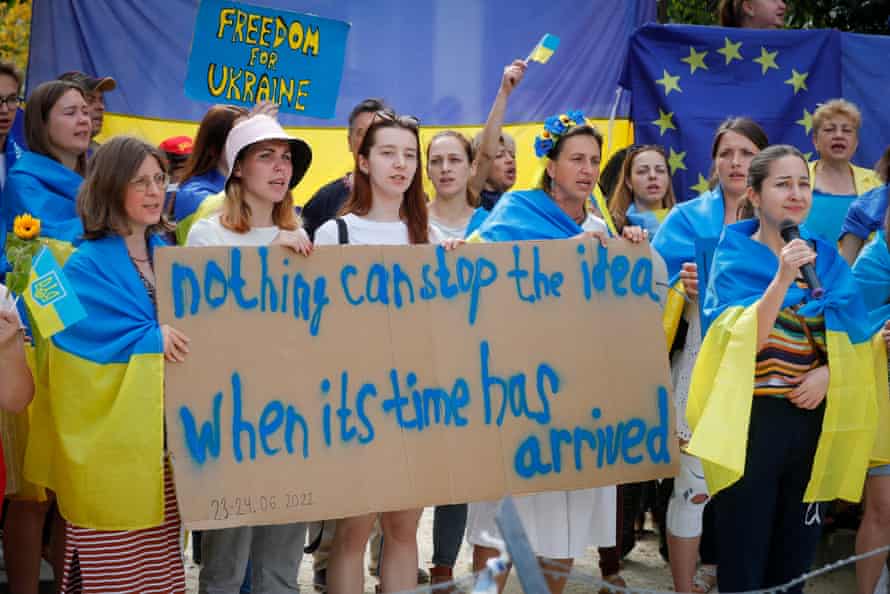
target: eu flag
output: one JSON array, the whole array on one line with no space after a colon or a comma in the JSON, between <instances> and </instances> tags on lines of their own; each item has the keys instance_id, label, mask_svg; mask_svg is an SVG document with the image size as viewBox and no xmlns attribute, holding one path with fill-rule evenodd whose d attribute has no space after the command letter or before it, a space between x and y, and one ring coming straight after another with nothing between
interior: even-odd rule
<instances>
[{"instance_id":1,"label":"eu flag","mask_svg":"<svg viewBox=\"0 0 890 594\"><path fill-rule=\"evenodd\" d=\"M679 201L690 199L706 189L711 166L711 143L715 129L729 116L748 116L758 122L768 134L770 142L795 145L811 159L817 158L812 143L812 115L819 104L842 95L841 76L841 34L835 31L771 31L714 27L645 25L633 34L620 85L631 91L631 118L634 122L636 143L663 145L668 152L673 183Z\"/></svg>"}]
</instances>

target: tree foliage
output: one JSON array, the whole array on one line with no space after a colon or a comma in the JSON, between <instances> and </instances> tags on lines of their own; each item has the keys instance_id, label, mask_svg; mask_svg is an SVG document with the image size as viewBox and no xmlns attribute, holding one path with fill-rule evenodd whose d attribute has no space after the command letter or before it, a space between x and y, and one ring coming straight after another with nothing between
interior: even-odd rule
<instances>
[{"instance_id":1,"label":"tree foliage","mask_svg":"<svg viewBox=\"0 0 890 594\"><path fill-rule=\"evenodd\" d=\"M877 34L890 34L890 0L787 0L786 25L790 28L832 28L844 31ZM666 3L667 22L708 25L715 25L718 0L659 0Z\"/></svg>"},{"instance_id":2,"label":"tree foliage","mask_svg":"<svg viewBox=\"0 0 890 594\"><path fill-rule=\"evenodd\" d=\"M14 63L20 72L24 73L26 69L28 60L30 30L31 22L31 0L11 0L7 2L0 2L0 59Z\"/></svg>"}]
</instances>

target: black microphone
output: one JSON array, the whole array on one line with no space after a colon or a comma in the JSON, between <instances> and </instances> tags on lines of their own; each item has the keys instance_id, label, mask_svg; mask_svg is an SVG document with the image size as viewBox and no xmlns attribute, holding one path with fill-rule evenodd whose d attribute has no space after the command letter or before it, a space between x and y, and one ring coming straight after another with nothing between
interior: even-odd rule
<instances>
[{"instance_id":1,"label":"black microphone","mask_svg":"<svg viewBox=\"0 0 890 594\"><path fill-rule=\"evenodd\" d=\"M824 295L824 290L816 274L815 269L812 263L807 263L800 267L804 280L809 287L814 298L819 299ZM799 229L797 224L790 220L785 220L780 225L780 235L786 243L801 237Z\"/></svg>"}]
</instances>

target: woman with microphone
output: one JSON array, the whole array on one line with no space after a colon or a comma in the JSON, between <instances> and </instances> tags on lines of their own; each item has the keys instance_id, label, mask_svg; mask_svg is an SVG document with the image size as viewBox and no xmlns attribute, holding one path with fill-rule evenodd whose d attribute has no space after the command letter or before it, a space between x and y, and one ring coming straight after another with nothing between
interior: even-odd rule
<instances>
[{"instance_id":1,"label":"woman with microphone","mask_svg":"<svg viewBox=\"0 0 890 594\"><path fill-rule=\"evenodd\" d=\"M714 496L720 591L733 592L770 588L785 584L809 570L821 530L821 502L837 498L859 501L875 435L877 406L865 306L847 264L832 244L811 236L805 227L799 230L801 236L786 243L781 229L805 221L813 202L810 175L804 156L794 146L770 146L754 157L749 166L747 200L757 217L728 226L715 250L704 305L704 318L709 327L693 373L687 412L693 434L687 450L702 460L709 492ZM812 265L826 291L820 297L801 278L801 269ZM802 592L803 584L795 584L788 592Z\"/></svg>"}]
</instances>

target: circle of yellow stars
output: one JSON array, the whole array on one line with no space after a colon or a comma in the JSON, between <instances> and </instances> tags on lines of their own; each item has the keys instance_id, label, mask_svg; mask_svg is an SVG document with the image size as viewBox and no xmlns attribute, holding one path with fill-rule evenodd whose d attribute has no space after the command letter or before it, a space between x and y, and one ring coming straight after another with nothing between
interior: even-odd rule
<instances>
[{"instance_id":1,"label":"circle of yellow stars","mask_svg":"<svg viewBox=\"0 0 890 594\"><path fill-rule=\"evenodd\" d=\"M710 70L706 60L709 50L689 46L689 55L680 60L689 66L689 76L693 76L699 70ZM778 60L779 50L770 51L767 47L760 46L760 55L750 60L760 65L762 76L766 76L771 69L782 71ZM734 61L745 61L741 41L734 42L728 37L724 37L724 45L715 51L724 58L724 65L729 65ZM672 92L683 93L680 84L681 74L673 74L664 68L660 79L655 80L657 85L661 86L666 97ZM659 117L650 123L659 128L660 137L672 130L676 131L677 127L673 120L674 113L659 108ZM794 95L808 91L807 82L809 72L799 72L792 67L791 77L783 82L792 87ZM672 147L669 152L669 164L671 176L678 170L687 170L684 160L687 151L677 152ZM794 123L802 126L808 135L812 130L812 113L804 107L802 117ZM709 189L709 181L702 173L698 173L698 182L689 188L700 194Z\"/></svg>"}]
</instances>

